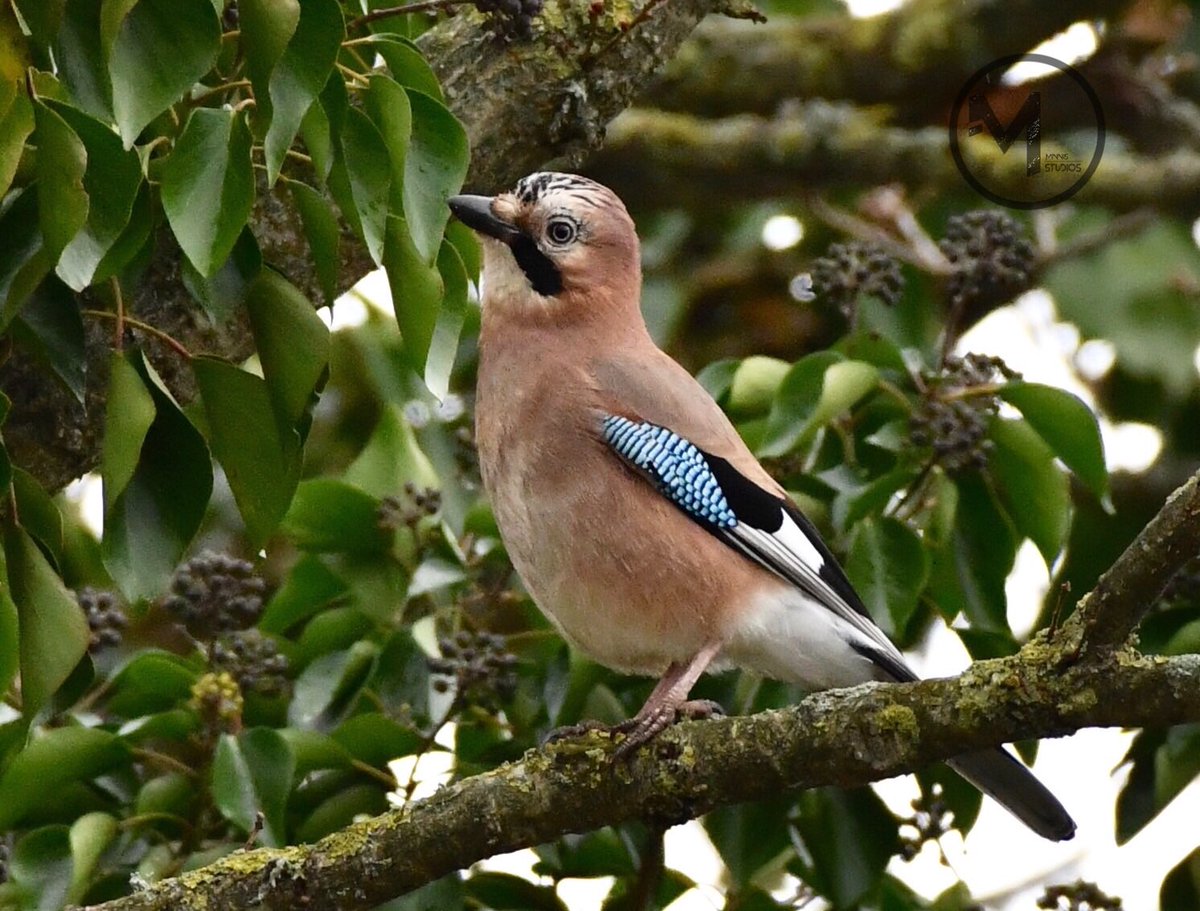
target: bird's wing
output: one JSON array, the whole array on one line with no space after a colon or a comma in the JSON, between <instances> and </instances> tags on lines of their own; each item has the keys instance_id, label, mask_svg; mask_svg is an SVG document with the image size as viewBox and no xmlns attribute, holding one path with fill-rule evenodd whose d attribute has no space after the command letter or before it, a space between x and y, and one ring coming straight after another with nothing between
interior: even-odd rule
<instances>
[{"instance_id":1,"label":"bird's wing","mask_svg":"<svg viewBox=\"0 0 1200 911\"><path fill-rule=\"evenodd\" d=\"M899 680L917 679L893 644L871 618L837 562L808 519L790 501L767 490L744 475L728 460L706 451L669 428L652 422L608 413L601 420L601 435L611 450L695 522L738 552L795 586L861 634L850 644Z\"/></svg>"}]
</instances>

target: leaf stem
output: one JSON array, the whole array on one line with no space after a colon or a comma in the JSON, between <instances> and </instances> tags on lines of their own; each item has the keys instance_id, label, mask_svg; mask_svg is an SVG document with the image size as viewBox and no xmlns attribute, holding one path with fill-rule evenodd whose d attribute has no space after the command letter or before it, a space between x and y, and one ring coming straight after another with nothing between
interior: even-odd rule
<instances>
[{"instance_id":1,"label":"leaf stem","mask_svg":"<svg viewBox=\"0 0 1200 911\"><path fill-rule=\"evenodd\" d=\"M183 344L165 332L145 322L127 316L110 313L106 311L90 309L85 309L81 312L86 316L105 319L118 320L125 325L143 332L158 339L180 356L189 361L192 359L192 355Z\"/></svg>"},{"instance_id":2,"label":"leaf stem","mask_svg":"<svg viewBox=\"0 0 1200 911\"><path fill-rule=\"evenodd\" d=\"M463 5L471 2L471 0L418 0L420 1L398 6L373 10L350 21L347 25L347 31L360 28L374 21L415 12L425 12L448 11L457 6Z\"/></svg>"},{"instance_id":3,"label":"leaf stem","mask_svg":"<svg viewBox=\"0 0 1200 911\"><path fill-rule=\"evenodd\" d=\"M249 79L239 79L220 84L190 98L189 101L192 106L199 106L208 101L225 93L238 89L251 87L252 83Z\"/></svg>"},{"instance_id":4,"label":"leaf stem","mask_svg":"<svg viewBox=\"0 0 1200 911\"><path fill-rule=\"evenodd\" d=\"M197 770L173 756L157 751L141 747L136 747L131 750L134 757L178 772L192 779L199 777Z\"/></svg>"}]
</instances>

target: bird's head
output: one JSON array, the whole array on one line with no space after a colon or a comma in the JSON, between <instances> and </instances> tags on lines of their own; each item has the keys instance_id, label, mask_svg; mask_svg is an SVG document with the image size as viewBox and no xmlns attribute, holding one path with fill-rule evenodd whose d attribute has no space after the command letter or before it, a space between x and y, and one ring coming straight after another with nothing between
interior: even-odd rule
<instances>
[{"instance_id":1,"label":"bird's head","mask_svg":"<svg viewBox=\"0 0 1200 911\"><path fill-rule=\"evenodd\" d=\"M526 313L553 313L559 318L581 315L583 311L613 304L632 306L636 311L640 289L639 245L634 225L621 200L609 188L577 175L554 172L538 172L521 179L513 190L494 197L463 195L449 199L450 210L465 224L477 232L483 240L484 261L482 281L485 306Z\"/></svg>"}]
</instances>

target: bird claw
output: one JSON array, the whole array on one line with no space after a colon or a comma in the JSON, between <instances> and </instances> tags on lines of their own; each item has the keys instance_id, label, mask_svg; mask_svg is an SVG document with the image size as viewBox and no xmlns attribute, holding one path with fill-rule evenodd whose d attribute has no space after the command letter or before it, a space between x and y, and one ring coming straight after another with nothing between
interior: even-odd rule
<instances>
[{"instance_id":1,"label":"bird claw","mask_svg":"<svg viewBox=\"0 0 1200 911\"><path fill-rule=\"evenodd\" d=\"M614 760L620 760L651 740L668 727L680 720L701 720L724 715L723 708L714 700L687 700L675 706L664 705L643 716L636 716L628 721L629 729L627 735L614 752Z\"/></svg>"}]
</instances>

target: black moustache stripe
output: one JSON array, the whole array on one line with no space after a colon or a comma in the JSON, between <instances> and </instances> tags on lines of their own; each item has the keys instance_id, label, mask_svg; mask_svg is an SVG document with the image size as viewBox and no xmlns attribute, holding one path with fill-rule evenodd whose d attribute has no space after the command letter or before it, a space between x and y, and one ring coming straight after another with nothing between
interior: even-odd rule
<instances>
[{"instance_id":1,"label":"black moustache stripe","mask_svg":"<svg viewBox=\"0 0 1200 911\"><path fill-rule=\"evenodd\" d=\"M534 291L544 296L554 296L562 292L563 284L561 273L551 260L541 252L531 238L521 235L512 242L511 249L515 259L529 281Z\"/></svg>"}]
</instances>

